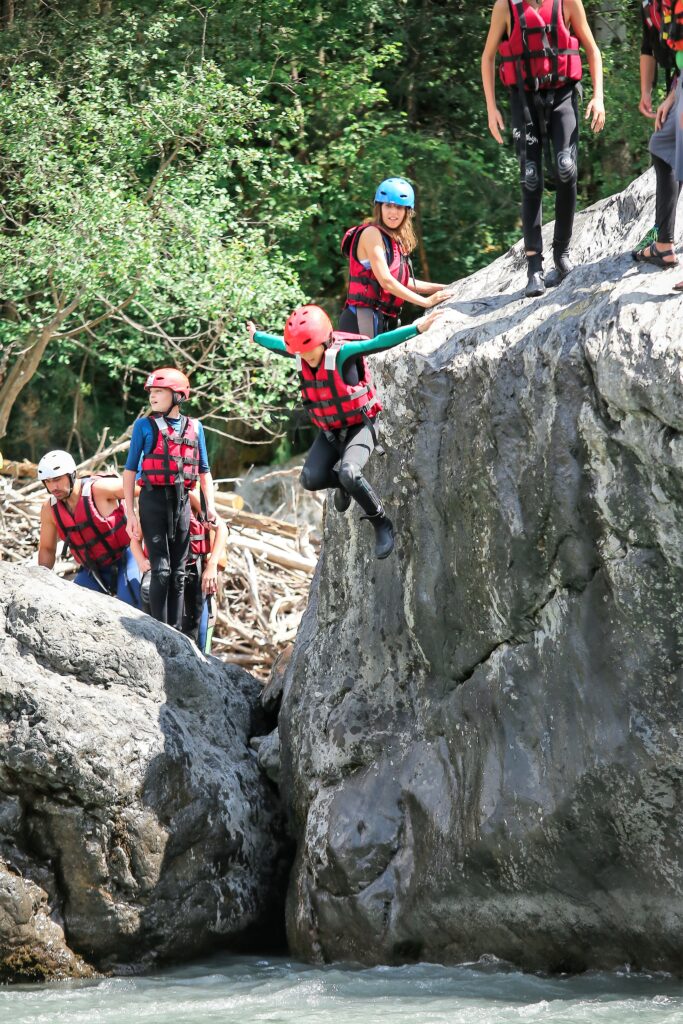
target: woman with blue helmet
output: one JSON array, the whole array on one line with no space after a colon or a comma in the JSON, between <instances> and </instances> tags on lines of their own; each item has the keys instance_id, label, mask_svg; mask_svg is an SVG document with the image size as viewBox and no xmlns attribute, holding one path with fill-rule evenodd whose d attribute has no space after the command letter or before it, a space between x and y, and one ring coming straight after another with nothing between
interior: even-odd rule
<instances>
[{"instance_id":1,"label":"woman with blue helmet","mask_svg":"<svg viewBox=\"0 0 683 1024\"><path fill-rule=\"evenodd\" d=\"M415 198L413 187L405 178L391 177L380 182L375 194L373 218L348 230L342 240L342 251L349 259L349 285L347 299L340 318L340 331L372 337L398 327L400 309L404 302L410 302L427 309L445 300L448 295L445 286L415 279L410 257L417 244L413 226Z\"/></svg>"}]
</instances>

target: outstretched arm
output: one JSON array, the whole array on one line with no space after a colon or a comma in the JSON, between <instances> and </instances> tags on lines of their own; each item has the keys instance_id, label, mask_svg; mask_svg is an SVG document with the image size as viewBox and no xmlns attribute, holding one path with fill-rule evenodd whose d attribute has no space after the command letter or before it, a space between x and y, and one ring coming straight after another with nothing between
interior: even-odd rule
<instances>
[{"instance_id":1,"label":"outstretched arm","mask_svg":"<svg viewBox=\"0 0 683 1024\"><path fill-rule=\"evenodd\" d=\"M419 333L423 333L435 322L443 316L443 311L432 311L411 324L379 335L374 338L346 342L342 347L337 357L337 370L341 373L344 363L350 358L372 354L390 349L414 337Z\"/></svg>"},{"instance_id":2,"label":"outstretched arm","mask_svg":"<svg viewBox=\"0 0 683 1024\"><path fill-rule=\"evenodd\" d=\"M409 283L411 288L423 295L431 295L437 292L445 290L447 286L443 284L423 281L422 280L411 277Z\"/></svg>"},{"instance_id":3,"label":"outstretched arm","mask_svg":"<svg viewBox=\"0 0 683 1024\"><path fill-rule=\"evenodd\" d=\"M427 288L420 289L416 286L414 290L403 285L392 276L387 263L383 238L378 228L373 225L369 225L360 233L358 248L358 258L363 259L369 259L374 276L383 289L404 300L428 309L449 297L440 285L433 287L430 283L418 282Z\"/></svg>"},{"instance_id":4,"label":"outstretched arm","mask_svg":"<svg viewBox=\"0 0 683 1024\"><path fill-rule=\"evenodd\" d=\"M287 351L283 338L278 336L274 336L257 330L255 324L251 321L247 321L247 329L252 340L266 349L291 358L292 354Z\"/></svg>"}]
</instances>

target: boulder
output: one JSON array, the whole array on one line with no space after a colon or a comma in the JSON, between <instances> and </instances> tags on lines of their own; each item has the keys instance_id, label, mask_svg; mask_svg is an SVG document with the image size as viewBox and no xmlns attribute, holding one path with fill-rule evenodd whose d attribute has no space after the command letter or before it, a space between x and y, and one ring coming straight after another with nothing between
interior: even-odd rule
<instances>
[{"instance_id":1,"label":"boulder","mask_svg":"<svg viewBox=\"0 0 683 1024\"><path fill-rule=\"evenodd\" d=\"M683 298L670 290L682 273L634 265L629 250L652 223L654 179L650 171L626 190L578 215L573 252L578 267L560 287L531 302L522 296L526 279L522 244L455 287L444 320L425 335L372 361L385 407L382 438L387 457L373 456L368 471L396 525L396 552L383 563L373 559L371 531L355 509L341 517L328 503L323 552L286 679L279 725L282 782L298 844L288 899L288 933L293 954L318 960L349 959L367 964L425 960L453 963L491 953L526 968L555 971L634 965L680 972L683 961L683 718Z\"/></svg>"},{"instance_id":2,"label":"boulder","mask_svg":"<svg viewBox=\"0 0 683 1024\"><path fill-rule=\"evenodd\" d=\"M259 684L243 670L200 655L187 638L113 599L81 589L44 570L0 563L0 968L5 978L83 975L93 970L134 971L158 962L178 961L221 946L242 949L261 943L271 947L282 921L283 848L277 794L259 770L248 738L260 729Z\"/></svg>"}]
</instances>

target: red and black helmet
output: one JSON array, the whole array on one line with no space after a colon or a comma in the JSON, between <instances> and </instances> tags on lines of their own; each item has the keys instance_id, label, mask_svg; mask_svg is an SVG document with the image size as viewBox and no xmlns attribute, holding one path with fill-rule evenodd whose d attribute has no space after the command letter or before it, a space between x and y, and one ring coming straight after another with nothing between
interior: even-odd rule
<instances>
[{"instance_id":1,"label":"red and black helmet","mask_svg":"<svg viewBox=\"0 0 683 1024\"><path fill-rule=\"evenodd\" d=\"M189 399L190 392L190 384L186 375L181 371L175 368L167 367L163 367L155 370L148 375L145 385L145 390L149 390L154 387L170 389L173 393L175 403Z\"/></svg>"},{"instance_id":2,"label":"red and black helmet","mask_svg":"<svg viewBox=\"0 0 683 1024\"><path fill-rule=\"evenodd\" d=\"M284 333L284 339L287 350L292 354L306 352L321 345L326 345L332 336L333 328L330 318L322 308L316 305L304 305L294 310L285 324Z\"/></svg>"}]
</instances>

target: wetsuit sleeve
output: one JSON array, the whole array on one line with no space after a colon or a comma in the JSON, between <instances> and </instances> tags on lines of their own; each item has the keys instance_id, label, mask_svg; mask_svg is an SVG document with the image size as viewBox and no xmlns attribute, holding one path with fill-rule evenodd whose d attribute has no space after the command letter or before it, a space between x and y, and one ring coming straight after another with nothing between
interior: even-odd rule
<instances>
[{"instance_id":1,"label":"wetsuit sleeve","mask_svg":"<svg viewBox=\"0 0 683 1024\"><path fill-rule=\"evenodd\" d=\"M341 373L344 363L350 358L369 355L388 350L416 336L419 332L414 325L408 325L379 335L374 338L347 342L342 346L337 357L337 370Z\"/></svg>"},{"instance_id":2,"label":"wetsuit sleeve","mask_svg":"<svg viewBox=\"0 0 683 1024\"><path fill-rule=\"evenodd\" d=\"M253 340L258 344L271 351L293 358L292 354L287 351L285 345L284 341L281 337L273 336L263 332L255 332Z\"/></svg>"},{"instance_id":3,"label":"wetsuit sleeve","mask_svg":"<svg viewBox=\"0 0 683 1024\"><path fill-rule=\"evenodd\" d=\"M151 444L153 436L151 426L147 418L136 420L133 426L133 430L128 454L125 465L125 469L137 472L143 453L148 453L151 448Z\"/></svg>"},{"instance_id":4,"label":"wetsuit sleeve","mask_svg":"<svg viewBox=\"0 0 683 1024\"><path fill-rule=\"evenodd\" d=\"M197 432L199 465L199 473L204 474L210 472L210 465L208 459L205 434L202 423L198 421L198 428Z\"/></svg>"}]
</instances>

